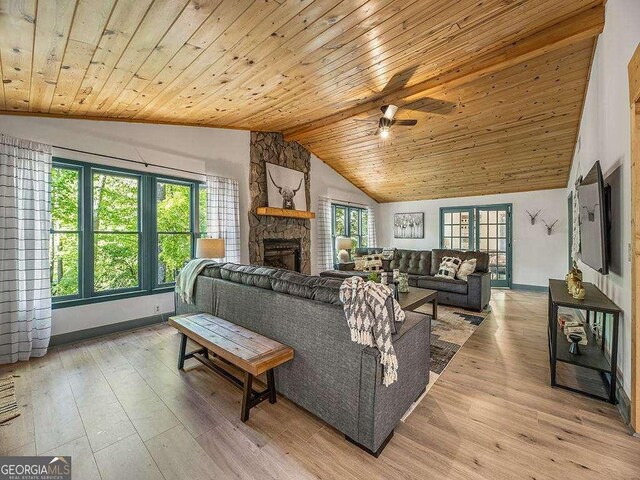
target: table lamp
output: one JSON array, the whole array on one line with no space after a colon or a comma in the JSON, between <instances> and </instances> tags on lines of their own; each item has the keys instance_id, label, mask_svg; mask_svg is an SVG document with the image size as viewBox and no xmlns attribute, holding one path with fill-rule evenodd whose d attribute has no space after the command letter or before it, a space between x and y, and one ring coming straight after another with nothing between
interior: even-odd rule
<instances>
[{"instance_id":1,"label":"table lamp","mask_svg":"<svg viewBox=\"0 0 640 480\"><path fill-rule=\"evenodd\" d=\"M350 260L349 256L349 252L352 247L352 239L348 237L336 237L336 250L339 250L338 259L339 263L346 263Z\"/></svg>"},{"instance_id":2,"label":"table lamp","mask_svg":"<svg viewBox=\"0 0 640 480\"><path fill-rule=\"evenodd\" d=\"M195 258L202 258L217 259L225 257L225 243L223 238L198 238L196 244L196 249Z\"/></svg>"}]
</instances>

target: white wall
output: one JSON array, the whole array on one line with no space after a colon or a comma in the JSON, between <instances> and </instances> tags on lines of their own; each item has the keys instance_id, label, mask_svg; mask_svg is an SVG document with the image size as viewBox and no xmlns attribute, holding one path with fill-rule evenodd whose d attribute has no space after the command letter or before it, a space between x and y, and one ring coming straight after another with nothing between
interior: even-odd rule
<instances>
[{"instance_id":1,"label":"white wall","mask_svg":"<svg viewBox=\"0 0 640 480\"><path fill-rule=\"evenodd\" d=\"M579 261L585 280L594 283L624 310L620 334L618 365L622 373L624 389L629 395L631 375L631 264L627 253L631 239L631 207L630 110L627 66L640 41L640 0L609 0L606 5L606 18L604 31L599 38L592 68L586 100L580 127L579 146L574 157L569 186L573 185L578 177L587 173L596 160L600 161L604 175L614 183L614 207L612 211L614 235L612 249L616 260L613 271L604 277Z\"/></svg>"},{"instance_id":2,"label":"white wall","mask_svg":"<svg viewBox=\"0 0 640 480\"><path fill-rule=\"evenodd\" d=\"M445 199L387 203L380 204L380 220L378 224L378 245L400 248L429 250L435 248L439 248L440 232L439 220L441 207L472 206L509 203L513 204L513 260L512 283L523 285L547 286L549 278L564 278L568 264L567 192L563 189L530 192ZM425 239L393 239L393 214L404 212L425 212ZM543 218L549 223L559 220L549 237L541 220ZM534 213L542 209L536 224L532 226L526 210Z\"/></svg>"},{"instance_id":3,"label":"white wall","mask_svg":"<svg viewBox=\"0 0 640 480\"><path fill-rule=\"evenodd\" d=\"M318 206L318 196L324 196L342 203L349 203L358 206L367 206L372 207L374 211L374 215L379 216L378 204L364 193L348 181L329 166L312 154L311 157L311 210L315 212ZM312 219L311 226L311 255L312 263L311 268L312 274L317 274L317 221ZM378 240L378 244L380 244L380 229L378 226L377 230Z\"/></svg>"},{"instance_id":4,"label":"white wall","mask_svg":"<svg viewBox=\"0 0 640 480\"><path fill-rule=\"evenodd\" d=\"M239 181L241 236L241 259L248 263L248 225L249 191L248 186L250 133L245 131L191 127L35 117L0 115L0 132L48 144L155 163L197 172L201 175L192 175L149 167L148 171L203 180L206 173L234 178ZM54 335L155 315L156 304L164 314L173 311L173 294L165 293L54 310L52 331ZM139 170L142 166L54 148L54 156Z\"/></svg>"}]
</instances>

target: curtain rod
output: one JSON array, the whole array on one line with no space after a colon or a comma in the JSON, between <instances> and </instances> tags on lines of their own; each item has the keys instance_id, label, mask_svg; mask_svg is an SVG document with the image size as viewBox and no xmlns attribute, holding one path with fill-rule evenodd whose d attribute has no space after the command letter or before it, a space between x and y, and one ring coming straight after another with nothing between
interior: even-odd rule
<instances>
[{"instance_id":1,"label":"curtain rod","mask_svg":"<svg viewBox=\"0 0 640 480\"><path fill-rule=\"evenodd\" d=\"M117 156L97 153L66 147L56 145L52 145L53 148L65 150L74 152L102 157L141 165L143 165L146 167L152 166L169 170L177 171L196 175L200 176L204 176L207 174L200 172L196 172L184 169L157 164L144 161L134 160Z\"/></svg>"},{"instance_id":2,"label":"curtain rod","mask_svg":"<svg viewBox=\"0 0 640 480\"><path fill-rule=\"evenodd\" d=\"M338 202L346 204L355 205L357 206L368 207L368 206L369 205L356 202L349 201L338 199L331 198L332 201L334 202Z\"/></svg>"}]
</instances>

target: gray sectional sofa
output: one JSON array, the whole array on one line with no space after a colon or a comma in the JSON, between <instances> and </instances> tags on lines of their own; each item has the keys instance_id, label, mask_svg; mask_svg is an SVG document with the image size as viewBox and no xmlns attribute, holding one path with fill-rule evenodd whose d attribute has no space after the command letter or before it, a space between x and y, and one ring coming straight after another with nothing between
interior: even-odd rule
<instances>
[{"instance_id":1,"label":"gray sectional sofa","mask_svg":"<svg viewBox=\"0 0 640 480\"><path fill-rule=\"evenodd\" d=\"M300 274L284 270L235 264L222 264L205 269L196 280L193 304L177 303L176 313L207 312L237 324L290 346L295 350L294 360L276 368L275 375L277 391L345 434L348 439L375 455L382 450L403 415L424 390L429 380L430 350L430 316L406 311L406 319L392 339L399 363L397 382L386 388L383 384L378 350L352 342L339 295L341 280Z\"/></svg>"},{"instance_id":2,"label":"gray sectional sofa","mask_svg":"<svg viewBox=\"0 0 640 480\"><path fill-rule=\"evenodd\" d=\"M481 311L487 306L491 298L491 275L488 270L489 258L487 253L475 251L464 251L440 249L429 250L411 250L395 249L393 259L383 261L383 269L388 272L398 268L402 274L407 272L410 286L429 289L438 291L438 303ZM443 256L458 257L462 259L475 258L477 262L476 271L468 277L468 281L456 279L452 280L435 277ZM354 272L354 263L340 264L340 269L321 272L319 276L342 279L355 275L367 277L369 273L363 272ZM355 250L355 256L369 255L382 252L383 248L360 248Z\"/></svg>"}]
</instances>

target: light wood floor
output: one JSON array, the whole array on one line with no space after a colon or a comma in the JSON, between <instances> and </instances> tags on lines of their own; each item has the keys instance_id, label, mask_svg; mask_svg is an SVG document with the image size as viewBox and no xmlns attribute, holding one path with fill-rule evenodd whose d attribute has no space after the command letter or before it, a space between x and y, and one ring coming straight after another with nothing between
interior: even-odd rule
<instances>
[{"instance_id":1,"label":"light wood floor","mask_svg":"<svg viewBox=\"0 0 640 480\"><path fill-rule=\"evenodd\" d=\"M55 349L42 359L1 369L0 374L14 373L23 415L0 429L0 454L71 454L75 479L132 479L317 478L450 478L481 479L526 478L537 479L640 478L640 440L629 436L614 406L548 387L548 361L545 330L546 298L543 294L496 291L492 299L493 312L468 341L414 412L397 429L394 437L378 460L346 442L341 434L281 397L276 405L264 404L253 410L248 424L239 422L240 391L191 360L186 372L178 372L175 366L179 337L172 328L162 325Z\"/></svg>"}]
</instances>

